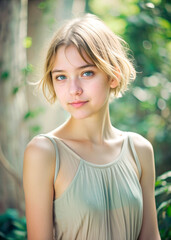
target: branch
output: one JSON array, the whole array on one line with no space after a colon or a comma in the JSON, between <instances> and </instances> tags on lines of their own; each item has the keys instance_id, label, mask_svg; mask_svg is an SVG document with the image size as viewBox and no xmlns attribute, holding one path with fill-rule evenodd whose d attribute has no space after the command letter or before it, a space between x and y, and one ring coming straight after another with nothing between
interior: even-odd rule
<instances>
[{"instance_id":1,"label":"branch","mask_svg":"<svg viewBox=\"0 0 171 240\"><path fill-rule=\"evenodd\" d=\"M2 151L1 144L0 146L0 162L3 167L15 180L17 184L17 185L21 186L21 181L20 176L19 178L16 172L11 165L4 155Z\"/></svg>"}]
</instances>

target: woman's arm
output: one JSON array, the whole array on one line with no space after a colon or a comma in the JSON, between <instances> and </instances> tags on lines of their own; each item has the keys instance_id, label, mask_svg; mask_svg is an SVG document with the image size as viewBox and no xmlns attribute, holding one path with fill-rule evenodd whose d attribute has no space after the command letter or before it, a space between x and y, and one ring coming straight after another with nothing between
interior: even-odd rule
<instances>
[{"instance_id":1,"label":"woman's arm","mask_svg":"<svg viewBox=\"0 0 171 240\"><path fill-rule=\"evenodd\" d=\"M55 164L55 152L53 146L49 140L43 137L35 137L28 145L26 149L24 154L23 175L23 184L25 196L26 214L27 226L28 240L53 240L53 193L54 195L53 183Z\"/></svg>"},{"instance_id":2,"label":"woman's arm","mask_svg":"<svg viewBox=\"0 0 171 240\"><path fill-rule=\"evenodd\" d=\"M161 240L159 233L158 227L156 210L155 197L154 193L155 191L155 168L154 159L153 148L150 142L143 138L142 136L135 134L133 137L133 139L136 151L139 158L142 170L142 175L140 180L141 188L142 186L143 200L143 219L141 231L138 240Z\"/></svg>"}]
</instances>

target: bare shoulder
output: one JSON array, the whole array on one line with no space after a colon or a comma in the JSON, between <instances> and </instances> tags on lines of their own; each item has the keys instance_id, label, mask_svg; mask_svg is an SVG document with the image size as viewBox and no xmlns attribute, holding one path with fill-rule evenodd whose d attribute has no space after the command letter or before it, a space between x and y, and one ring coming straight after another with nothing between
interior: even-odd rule
<instances>
[{"instance_id":1,"label":"bare shoulder","mask_svg":"<svg viewBox=\"0 0 171 240\"><path fill-rule=\"evenodd\" d=\"M52 156L53 158L54 152L54 148L50 140L43 136L35 136L28 144L25 150L24 155L27 157L32 157L37 159L41 158L46 159L46 158L51 159Z\"/></svg>"},{"instance_id":2,"label":"bare shoulder","mask_svg":"<svg viewBox=\"0 0 171 240\"><path fill-rule=\"evenodd\" d=\"M153 171L153 173L155 168L154 165L154 156L153 147L151 143L145 138L139 134L131 132L130 131L130 135L132 139L134 146L140 162L142 168L142 172L144 173L149 171Z\"/></svg>"},{"instance_id":3,"label":"bare shoulder","mask_svg":"<svg viewBox=\"0 0 171 240\"><path fill-rule=\"evenodd\" d=\"M55 150L50 140L45 137L41 136L35 136L28 144L25 150L24 155L24 162L23 167L24 173L29 171L29 169L31 169L41 170L42 174L45 170L45 172L50 174L50 171L52 174L55 162ZM46 170L50 169L49 170L49 171Z\"/></svg>"},{"instance_id":4,"label":"bare shoulder","mask_svg":"<svg viewBox=\"0 0 171 240\"><path fill-rule=\"evenodd\" d=\"M145 138L139 134L133 132L129 132L131 133L128 135L130 135L132 139L136 150L139 155L150 155L148 154L152 155L153 153L153 147L151 143Z\"/></svg>"}]
</instances>

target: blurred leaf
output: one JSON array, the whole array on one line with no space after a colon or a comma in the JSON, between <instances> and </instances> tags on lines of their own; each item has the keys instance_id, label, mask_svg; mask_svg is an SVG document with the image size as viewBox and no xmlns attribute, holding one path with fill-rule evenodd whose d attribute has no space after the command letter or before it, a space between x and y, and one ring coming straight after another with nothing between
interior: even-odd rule
<instances>
[{"instance_id":1,"label":"blurred leaf","mask_svg":"<svg viewBox=\"0 0 171 240\"><path fill-rule=\"evenodd\" d=\"M1 74L1 81L4 81L8 79L10 74L9 75L9 71L3 71Z\"/></svg>"},{"instance_id":2,"label":"blurred leaf","mask_svg":"<svg viewBox=\"0 0 171 240\"><path fill-rule=\"evenodd\" d=\"M10 218L13 219L18 218L19 215L17 210L15 209L10 208L8 209L7 210L5 214Z\"/></svg>"},{"instance_id":3,"label":"blurred leaf","mask_svg":"<svg viewBox=\"0 0 171 240\"><path fill-rule=\"evenodd\" d=\"M27 76L28 74L32 73L34 68L32 64L28 64L25 68L22 69L23 74Z\"/></svg>"},{"instance_id":4,"label":"blurred leaf","mask_svg":"<svg viewBox=\"0 0 171 240\"><path fill-rule=\"evenodd\" d=\"M170 218L171 216L171 205L169 205L169 207L167 209L167 214Z\"/></svg>"},{"instance_id":5,"label":"blurred leaf","mask_svg":"<svg viewBox=\"0 0 171 240\"><path fill-rule=\"evenodd\" d=\"M162 186L163 181L157 179L155 183L155 187Z\"/></svg>"},{"instance_id":6,"label":"blurred leaf","mask_svg":"<svg viewBox=\"0 0 171 240\"><path fill-rule=\"evenodd\" d=\"M42 128L40 125L33 125L35 126L31 126L30 129L30 130L34 135L40 132Z\"/></svg>"},{"instance_id":7,"label":"blurred leaf","mask_svg":"<svg viewBox=\"0 0 171 240\"><path fill-rule=\"evenodd\" d=\"M167 194L171 193L171 188L170 184L165 185L167 186L161 187L158 189L156 189L155 194L155 196L157 196L164 193Z\"/></svg>"},{"instance_id":8,"label":"blurred leaf","mask_svg":"<svg viewBox=\"0 0 171 240\"><path fill-rule=\"evenodd\" d=\"M26 223L20 220L17 220L13 221L13 226L18 229L21 230L26 230Z\"/></svg>"},{"instance_id":9,"label":"blurred leaf","mask_svg":"<svg viewBox=\"0 0 171 240\"><path fill-rule=\"evenodd\" d=\"M13 87L12 92L13 96L14 95L19 91L19 87L17 86L15 87Z\"/></svg>"},{"instance_id":10,"label":"blurred leaf","mask_svg":"<svg viewBox=\"0 0 171 240\"><path fill-rule=\"evenodd\" d=\"M42 12L46 14L51 12L51 7L52 5L50 1L46 0L44 1L43 1L38 4L38 8L42 10Z\"/></svg>"},{"instance_id":11,"label":"blurred leaf","mask_svg":"<svg viewBox=\"0 0 171 240\"><path fill-rule=\"evenodd\" d=\"M26 232L24 231L23 231L16 229L17 230L13 230L13 234L17 236L15 237L25 237L26 236Z\"/></svg>"},{"instance_id":12,"label":"blurred leaf","mask_svg":"<svg viewBox=\"0 0 171 240\"><path fill-rule=\"evenodd\" d=\"M43 9L47 8L47 2L41 2L38 4L38 8Z\"/></svg>"},{"instance_id":13,"label":"blurred leaf","mask_svg":"<svg viewBox=\"0 0 171 240\"><path fill-rule=\"evenodd\" d=\"M121 35L119 34L124 34L125 30L125 29L127 25L126 21L123 19L117 19L116 17L115 21L111 21L111 19L107 17L104 19L104 20L106 24L110 27L111 30L115 32L115 33Z\"/></svg>"},{"instance_id":14,"label":"blurred leaf","mask_svg":"<svg viewBox=\"0 0 171 240\"><path fill-rule=\"evenodd\" d=\"M24 116L24 120L28 120L28 119L37 117L38 115L44 112L44 108L40 107L34 110L28 111Z\"/></svg>"},{"instance_id":15,"label":"blurred leaf","mask_svg":"<svg viewBox=\"0 0 171 240\"><path fill-rule=\"evenodd\" d=\"M162 0L151 0L149 1L155 4L155 5L159 5L160 4Z\"/></svg>"},{"instance_id":16,"label":"blurred leaf","mask_svg":"<svg viewBox=\"0 0 171 240\"><path fill-rule=\"evenodd\" d=\"M171 200L167 200L169 201L165 201L161 203L157 210L158 214L161 210L168 208L166 207L170 207L171 205Z\"/></svg>"},{"instance_id":17,"label":"blurred leaf","mask_svg":"<svg viewBox=\"0 0 171 240\"><path fill-rule=\"evenodd\" d=\"M140 10L138 6L139 5L134 4L136 3L131 3L129 4L123 4L122 7L122 14L124 14L126 16L136 15L139 14Z\"/></svg>"},{"instance_id":18,"label":"blurred leaf","mask_svg":"<svg viewBox=\"0 0 171 240\"><path fill-rule=\"evenodd\" d=\"M170 178L171 178L171 171L168 171L166 172L161 175L157 177L157 181L161 181L162 179L162 181L167 179Z\"/></svg>"},{"instance_id":19,"label":"blurred leaf","mask_svg":"<svg viewBox=\"0 0 171 240\"><path fill-rule=\"evenodd\" d=\"M165 18L158 17L157 20L159 24L162 28L167 29L171 31L171 25L168 20L164 19Z\"/></svg>"},{"instance_id":20,"label":"blurred leaf","mask_svg":"<svg viewBox=\"0 0 171 240\"><path fill-rule=\"evenodd\" d=\"M26 48L30 48L32 45L32 38L30 37L26 37L23 42L23 46Z\"/></svg>"},{"instance_id":21,"label":"blurred leaf","mask_svg":"<svg viewBox=\"0 0 171 240\"><path fill-rule=\"evenodd\" d=\"M26 240L27 232L26 225L26 221L25 217L20 217L17 210L15 209L7 209L5 213L0 215L0 239L11 240L15 239L18 240Z\"/></svg>"}]
</instances>

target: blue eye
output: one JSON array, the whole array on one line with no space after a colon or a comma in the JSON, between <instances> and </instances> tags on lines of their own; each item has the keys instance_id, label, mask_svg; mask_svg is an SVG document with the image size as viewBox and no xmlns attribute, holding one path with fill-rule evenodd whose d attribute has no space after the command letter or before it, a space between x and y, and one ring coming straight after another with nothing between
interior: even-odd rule
<instances>
[{"instance_id":1,"label":"blue eye","mask_svg":"<svg viewBox=\"0 0 171 240\"><path fill-rule=\"evenodd\" d=\"M83 73L83 77L87 77L92 76L95 74L91 71L87 71Z\"/></svg>"},{"instance_id":2,"label":"blue eye","mask_svg":"<svg viewBox=\"0 0 171 240\"><path fill-rule=\"evenodd\" d=\"M60 75L55 78L60 81L67 79L66 78L66 76L64 75Z\"/></svg>"}]
</instances>

